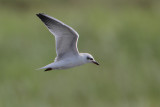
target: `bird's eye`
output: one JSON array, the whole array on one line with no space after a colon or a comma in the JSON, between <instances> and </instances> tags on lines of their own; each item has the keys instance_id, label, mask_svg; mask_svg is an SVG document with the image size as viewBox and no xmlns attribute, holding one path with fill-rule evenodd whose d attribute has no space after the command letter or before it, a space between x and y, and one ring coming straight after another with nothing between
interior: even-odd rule
<instances>
[{"instance_id":1,"label":"bird's eye","mask_svg":"<svg viewBox=\"0 0 160 107\"><path fill-rule=\"evenodd\" d=\"M93 58L90 58L90 60L93 60Z\"/></svg>"},{"instance_id":2,"label":"bird's eye","mask_svg":"<svg viewBox=\"0 0 160 107\"><path fill-rule=\"evenodd\" d=\"M93 58L87 57L88 60L93 60Z\"/></svg>"}]
</instances>

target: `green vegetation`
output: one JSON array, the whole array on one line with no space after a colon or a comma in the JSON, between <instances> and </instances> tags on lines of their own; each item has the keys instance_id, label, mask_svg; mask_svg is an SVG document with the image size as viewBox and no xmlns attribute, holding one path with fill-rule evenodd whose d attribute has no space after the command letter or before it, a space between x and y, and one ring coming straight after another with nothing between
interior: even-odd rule
<instances>
[{"instance_id":1,"label":"green vegetation","mask_svg":"<svg viewBox=\"0 0 160 107\"><path fill-rule=\"evenodd\" d=\"M158 0L142 0L128 1L124 0L120 1L102 0L95 1L89 0L84 1L64 0L61 1L57 0L53 1L49 0L42 1L22 0L1 0L0 3L0 70L0 107L160 107L160 16L159 12L160 8ZM45 13L54 17L73 27L80 35L78 46L80 52L86 52L91 53L100 64L100 66L89 64L71 69L47 72L34 70L52 62L56 56L55 50L54 37L49 32L41 21L37 18L35 14L40 12Z\"/></svg>"}]
</instances>

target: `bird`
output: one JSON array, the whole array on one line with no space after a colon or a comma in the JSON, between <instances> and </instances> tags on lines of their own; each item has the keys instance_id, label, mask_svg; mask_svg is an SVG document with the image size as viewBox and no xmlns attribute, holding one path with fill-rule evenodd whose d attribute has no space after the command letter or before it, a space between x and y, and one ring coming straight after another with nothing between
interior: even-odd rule
<instances>
[{"instance_id":1,"label":"bird","mask_svg":"<svg viewBox=\"0 0 160 107\"><path fill-rule=\"evenodd\" d=\"M36 14L41 20L52 34L54 35L56 44L56 53L57 55L54 61L54 62L51 63L39 69L45 69L44 71L56 70L65 69L66 69L82 65L88 63L93 63L97 65L99 65L98 61L97 63L96 61L91 54L87 53L79 53L77 46L78 38L79 38L79 34L71 27L67 25L55 18L50 16L43 13L39 13L37 14Z\"/></svg>"}]
</instances>

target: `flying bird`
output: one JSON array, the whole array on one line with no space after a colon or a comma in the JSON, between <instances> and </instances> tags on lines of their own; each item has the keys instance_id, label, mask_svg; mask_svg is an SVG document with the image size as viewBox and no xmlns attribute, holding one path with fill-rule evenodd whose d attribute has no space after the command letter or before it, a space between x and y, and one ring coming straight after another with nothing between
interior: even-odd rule
<instances>
[{"instance_id":1,"label":"flying bird","mask_svg":"<svg viewBox=\"0 0 160 107\"><path fill-rule=\"evenodd\" d=\"M87 53L79 53L77 46L77 42L78 42L79 35L74 29L60 21L55 18L52 17L42 13L38 13L40 14L36 14L46 26L49 30L55 37L56 45L56 52L57 56L54 61L54 62L45 66L39 69L45 69L45 71L48 71L56 69L64 69L71 68L73 67L82 65L88 63L93 63L97 65L99 65L100 64L96 62L91 54Z\"/></svg>"}]
</instances>

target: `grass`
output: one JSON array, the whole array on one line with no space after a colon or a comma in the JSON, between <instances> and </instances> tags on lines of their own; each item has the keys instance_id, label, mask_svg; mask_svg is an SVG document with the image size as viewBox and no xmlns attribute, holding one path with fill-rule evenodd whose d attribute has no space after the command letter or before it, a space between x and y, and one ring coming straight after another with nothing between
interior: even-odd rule
<instances>
[{"instance_id":1,"label":"grass","mask_svg":"<svg viewBox=\"0 0 160 107\"><path fill-rule=\"evenodd\" d=\"M50 4L51 3L37 3L36 1L32 4L30 0L25 7L25 8L18 5L6 4L0 7L1 16L0 19L0 50L1 48L0 56L1 60L0 61L1 68L0 77L0 106L5 107L75 107L154 107L159 107L160 105L159 101L160 97L160 81L159 77L160 63L160 33L159 28L160 24L159 20L160 16L155 3L149 8L133 5L121 5L117 7L108 1L111 5L107 8L102 0L99 4L95 2L90 6L88 1L83 6L83 2L76 3L69 1L70 3L62 4L58 2ZM40 11L55 17L73 27L80 35L78 46L80 52L86 52L91 53L100 64L100 66L96 66L92 64L89 64L71 69L63 70L57 70L50 72L36 71L36 69L52 62L56 56L54 38L48 31L40 20L34 15ZM73 6L70 5L71 2Z\"/></svg>"}]
</instances>

